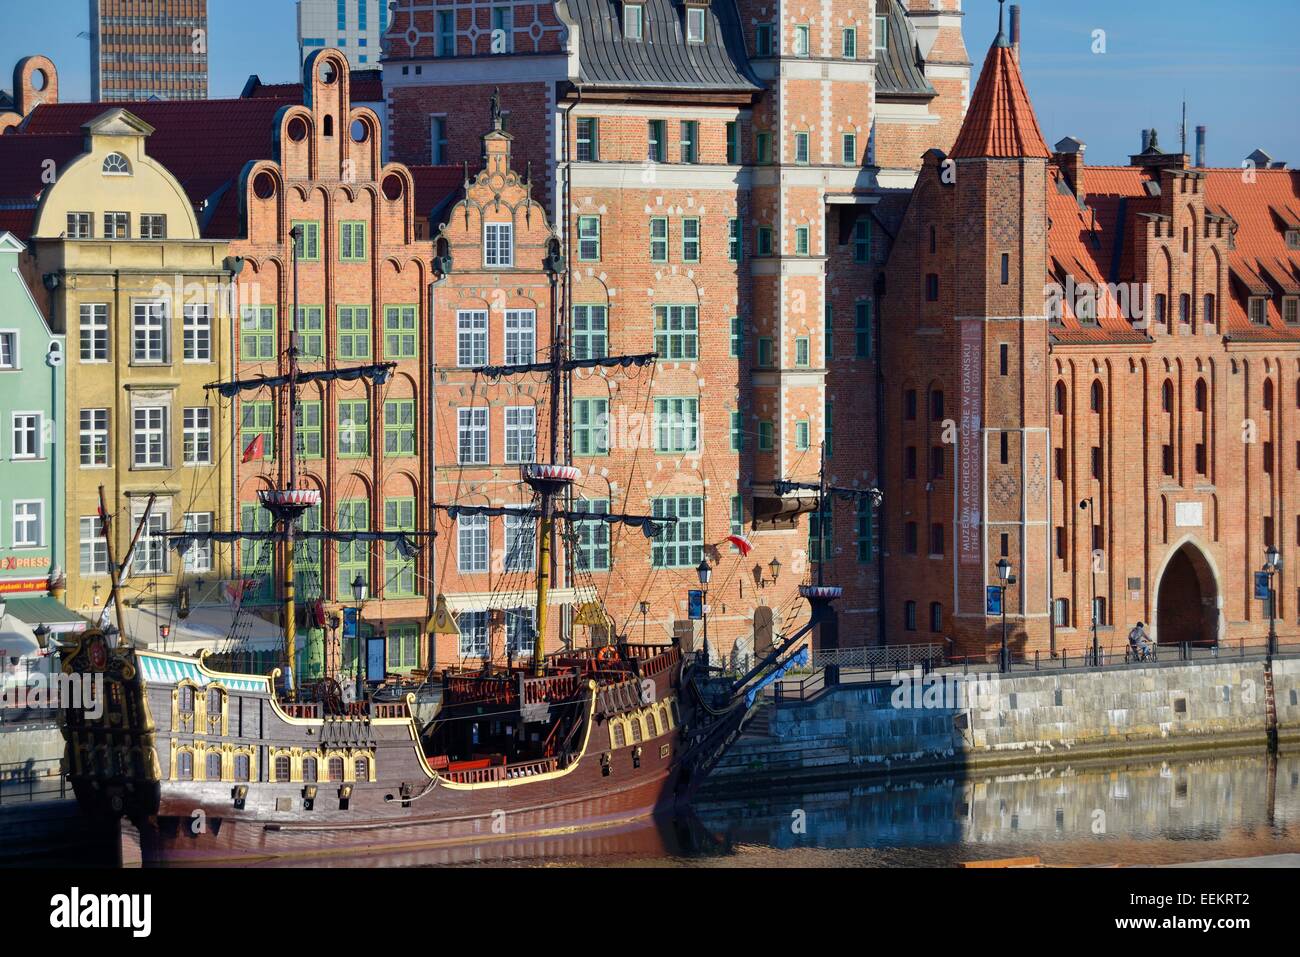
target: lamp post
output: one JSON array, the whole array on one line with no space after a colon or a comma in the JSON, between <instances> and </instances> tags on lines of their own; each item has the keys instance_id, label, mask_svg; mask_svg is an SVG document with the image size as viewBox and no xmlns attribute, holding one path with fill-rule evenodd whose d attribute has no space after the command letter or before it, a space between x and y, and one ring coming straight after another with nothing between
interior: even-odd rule
<instances>
[{"instance_id":1,"label":"lamp post","mask_svg":"<svg viewBox=\"0 0 1300 957\"><path fill-rule=\"evenodd\" d=\"M1089 550L1091 602L1090 608L1092 641L1092 657L1094 666L1100 666L1100 652L1098 634L1097 607L1096 598L1096 580L1097 564L1093 557L1093 546L1095 542L1095 514L1092 497L1080 501L1079 506L1080 510L1089 512L1090 526Z\"/></svg>"},{"instance_id":2,"label":"lamp post","mask_svg":"<svg viewBox=\"0 0 1300 957\"><path fill-rule=\"evenodd\" d=\"M1000 603L1002 622L1002 631L1000 655L1000 672L1005 673L1010 672L1010 661L1006 615L1006 593L1008 585L1014 585L1016 581L1015 576L1011 574L1011 564L1006 557L1001 557L996 566L999 582Z\"/></svg>"},{"instance_id":3,"label":"lamp post","mask_svg":"<svg viewBox=\"0 0 1300 957\"><path fill-rule=\"evenodd\" d=\"M649 602L645 600L641 600L639 604L639 608L643 619L643 644L647 644L647 617L650 606Z\"/></svg>"},{"instance_id":4,"label":"lamp post","mask_svg":"<svg viewBox=\"0 0 1300 957\"><path fill-rule=\"evenodd\" d=\"M354 638L354 646L356 650L356 690L355 699L358 703L363 701L363 688L361 614L362 606L366 598L368 589L367 584L359 571L351 584L352 593L357 606L356 627Z\"/></svg>"},{"instance_id":5,"label":"lamp post","mask_svg":"<svg viewBox=\"0 0 1300 957\"><path fill-rule=\"evenodd\" d=\"M782 566L778 558L774 557L771 561L768 566L771 578L771 583L775 585L779 577Z\"/></svg>"},{"instance_id":6,"label":"lamp post","mask_svg":"<svg viewBox=\"0 0 1300 957\"><path fill-rule=\"evenodd\" d=\"M708 588L712 572L706 558L702 559L696 570L699 582L702 588L703 649L703 661L706 672L709 666L709 652L707 627L708 621Z\"/></svg>"},{"instance_id":7,"label":"lamp post","mask_svg":"<svg viewBox=\"0 0 1300 957\"><path fill-rule=\"evenodd\" d=\"M1278 643L1276 629L1276 596L1277 592L1274 583L1274 576L1280 574L1282 562L1280 553L1275 545L1269 545L1266 549L1266 563L1263 570L1269 575L1269 618L1268 655L1270 659L1277 654Z\"/></svg>"}]
</instances>

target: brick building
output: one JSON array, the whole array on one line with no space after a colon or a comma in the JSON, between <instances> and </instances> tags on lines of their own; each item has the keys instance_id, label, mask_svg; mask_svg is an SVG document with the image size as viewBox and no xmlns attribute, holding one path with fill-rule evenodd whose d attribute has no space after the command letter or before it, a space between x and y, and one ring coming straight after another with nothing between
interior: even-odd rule
<instances>
[{"instance_id":1,"label":"brick building","mask_svg":"<svg viewBox=\"0 0 1300 957\"><path fill-rule=\"evenodd\" d=\"M1287 562L1300 542L1300 503L1293 480L1300 454L1293 432L1300 407L1300 173L1283 169L1204 169L1160 150L1154 132L1126 167L1086 167L1084 143L1068 136L1049 151L1033 114L1012 41L998 31L953 149L928 151L890 256L884 305L886 500L892 521L886 537L886 629L891 641L954 639L958 650L983 654L1001 642L1001 619L986 613L986 588L998 585L997 563L1005 557L1017 581L1005 591L1013 654L1077 653L1091 645L1094 614L1101 647L1122 652L1129 626L1141 619L1157 641L1263 639L1269 627L1267 604L1253 598L1253 576L1274 544ZM1295 634L1300 595L1281 587L1278 602L1279 633Z\"/></svg>"},{"instance_id":2,"label":"brick building","mask_svg":"<svg viewBox=\"0 0 1300 957\"><path fill-rule=\"evenodd\" d=\"M572 390L573 460L587 475L576 494L601 508L680 517L673 541L654 543L624 531L614 567L582 569L613 611L618 631L660 639L687 628L686 597L702 555L716 566L710 593L710 639L725 653L738 641L744 654L805 613L794 592L823 548L836 567L827 574L846 587L847 642L874 642L879 579L872 516L842 509L810 535L811 497L775 495L774 479L815 479L825 438L831 475L838 484L868 486L876 480L875 296L888 238L878 227L881 206L898 207L925 145L949 145L961 119L969 78L956 3L836 3L813 12L788 4L576 1L561 5L399 1L393 7L383 63L391 154L423 177L422 164L481 166L483 127L468 103L485 103L498 87L515 170L531 177L571 265L558 305L572 349L662 355L651 375L576 379ZM748 535L755 549L744 558L724 541L731 531ZM429 213L433 232L455 218L442 208ZM492 312L490 342L497 342L505 315ZM439 489L438 500L455 502L454 490Z\"/></svg>"}]
</instances>

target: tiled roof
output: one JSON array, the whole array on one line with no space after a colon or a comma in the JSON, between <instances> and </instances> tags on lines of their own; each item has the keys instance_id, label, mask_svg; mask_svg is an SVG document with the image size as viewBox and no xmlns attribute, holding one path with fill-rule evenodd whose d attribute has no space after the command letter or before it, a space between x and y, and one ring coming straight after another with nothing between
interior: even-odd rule
<instances>
[{"instance_id":1,"label":"tiled roof","mask_svg":"<svg viewBox=\"0 0 1300 957\"><path fill-rule=\"evenodd\" d=\"M684 6L671 0L645 0L643 7L643 36L640 41L624 39L621 16L622 4L614 0L569 0L568 7L573 18L579 25L579 85L585 87L686 89L706 91L755 91L763 87L750 68L735 0L712 0L707 9L704 43L687 43L684 36Z\"/></svg>"},{"instance_id":2,"label":"tiled roof","mask_svg":"<svg viewBox=\"0 0 1300 957\"><path fill-rule=\"evenodd\" d=\"M441 223L436 217L437 213L447 207L453 199L460 194L464 181L464 171L462 167L450 165L408 167L414 182L414 202L416 215L430 217L430 230L436 232Z\"/></svg>"},{"instance_id":3,"label":"tiled roof","mask_svg":"<svg viewBox=\"0 0 1300 957\"><path fill-rule=\"evenodd\" d=\"M302 102L303 88L302 81L278 83L264 83L258 74L249 75L240 98L267 98L292 99L296 102ZM378 102L384 100L382 69L377 68L364 70L353 70L350 74L350 94L352 103Z\"/></svg>"},{"instance_id":4,"label":"tiled roof","mask_svg":"<svg viewBox=\"0 0 1300 957\"><path fill-rule=\"evenodd\" d=\"M875 71L876 89L877 94L892 95L921 95L934 96L936 92L926 77L918 55L916 37L902 0L885 0L888 5L887 21L888 33L885 49L878 59Z\"/></svg>"},{"instance_id":5,"label":"tiled roof","mask_svg":"<svg viewBox=\"0 0 1300 957\"><path fill-rule=\"evenodd\" d=\"M1004 157L1049 158L1050 154L1038 126L1014 53L1000 33L989 50L962 126L950 154L953 158Z\"/></svg>"},{"instance_id":6,"label":"tiled roof","mask_svg":"<svg viewBox=\"0 0 1300 957\"><path fill-rule=\"evenodd\" d=\"M8 231L25 241L30 237L40 196L46 187L47 162L53 160L56 172L84 152L84 134L51 134L28 136L11 133L0 137L0 211L0 231Z\"/></svg>"}]
</instances>

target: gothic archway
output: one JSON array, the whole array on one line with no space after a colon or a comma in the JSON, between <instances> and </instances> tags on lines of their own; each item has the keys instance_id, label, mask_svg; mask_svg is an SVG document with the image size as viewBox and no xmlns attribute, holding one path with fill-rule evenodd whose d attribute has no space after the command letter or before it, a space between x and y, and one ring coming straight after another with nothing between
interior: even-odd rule
<instances>
[{"instance_id":1,"label":"gothic archway","mask_svg":"<svg viewBox=\"0 0 1300 957\"><path fill-rule=\"evenodd\" d=\"M1153 635L1158 644L1213 643L1220 639L1220 594L1216 572L1204 552L1192 541L1184 541L1171 553L1159 578Z\"/></svg>"}]
</instances>

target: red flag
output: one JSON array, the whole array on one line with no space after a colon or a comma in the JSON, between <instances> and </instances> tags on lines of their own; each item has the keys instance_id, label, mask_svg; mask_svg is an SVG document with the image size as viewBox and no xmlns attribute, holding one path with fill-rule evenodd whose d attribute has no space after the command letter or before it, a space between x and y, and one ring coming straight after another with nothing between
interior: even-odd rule
<instances>
[{"instance_id":1,"label":"red flag","mask_svg":"<svg viewBox=\"0 0 1300 957\"><path fill-rule=\"evenodd\" d=\"M726 540L736 547L740 552L742 557L747 556L752 549L752 544L744 536L738 535L729 535Z\"/></svg>"},{"instance_id":2,"label":"red flag","mask_svg":"<svg viewBox=\"0 0 1300 957\"><path fill-rule=\"evenodd\" d=\"M255 459L260 459L264 457L265 433L258 433L245 449L242 458L242 463L247 463Z\"/></svg>"}]
</instances>

